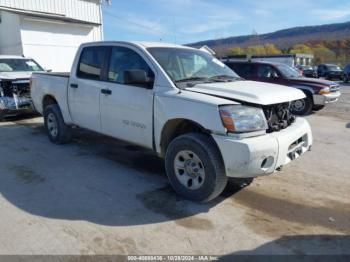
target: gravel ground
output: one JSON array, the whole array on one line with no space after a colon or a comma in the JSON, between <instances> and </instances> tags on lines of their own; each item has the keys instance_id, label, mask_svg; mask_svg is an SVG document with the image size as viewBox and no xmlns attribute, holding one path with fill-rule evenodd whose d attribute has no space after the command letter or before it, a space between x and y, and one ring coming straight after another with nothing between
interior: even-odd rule
<instances>
[{"instance_id":1,"label":"gravel ground","mask_svg":"<svg viewBox=\"0 0 350 262\"><path fill-rule=\"evenodd\" d=\"M230 183L222 196L209 204L196 204L183 200L174 194L167 181L162 161L147 150L83 130L77 130L73 144L61 146L50 144L45 134L41 118L15 119L0 123L0 254L76 254L213 254L218 255L241 254L350 254L350 108L350 86L344 86L341 100L308 117L314 136L313 150L275 174L257 179L248 187L239 188Z\"/></svg>"}]
</instances>

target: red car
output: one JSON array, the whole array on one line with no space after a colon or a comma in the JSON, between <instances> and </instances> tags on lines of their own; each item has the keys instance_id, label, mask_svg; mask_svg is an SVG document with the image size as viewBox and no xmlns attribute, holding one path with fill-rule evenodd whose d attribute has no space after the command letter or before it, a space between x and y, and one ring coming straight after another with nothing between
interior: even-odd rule
<instances>
[{"instance_id":1,"label":"red car","mask_svg":"<svg viewBox=\"0 0 350 262\"><path fill-rule=\"evenodd\" d=\"M294 114L299 115L305 115L309 114L314 110L321 110L327 103L336 102L339 98L341 94L340 91L340 87L338 83L326 80L302 77L299 72L286 64L278 63L263 62L233 61L223 61L240 76L248 80L267 82L288 86L300 89L305 93L306 97L305 99L295 101L291 103L291 109Z\"/></svg>"}]
</instances>

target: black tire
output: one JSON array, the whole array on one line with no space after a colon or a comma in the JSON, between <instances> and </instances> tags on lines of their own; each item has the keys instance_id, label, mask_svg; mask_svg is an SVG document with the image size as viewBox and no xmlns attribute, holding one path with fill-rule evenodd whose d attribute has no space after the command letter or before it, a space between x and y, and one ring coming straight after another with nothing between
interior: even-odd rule
<instances>
[{"instance_id":1,"label":"black tire","mask_svg":"<svg viewBox=\"0 0 350 262\"><path fill-rule=\"evenodd\" d=\"M348 83L349 81L349 77L346 73L343 77L343 81L344 83Z\"/></svg>"},{"instance_id":2,"label":"black tire","mask_svg":"<svg viewBox=\"0 0 350 262\"><path fill-rule=\"evenodd\" d=\"M323 105L315 105L313 108L314 111L318 111L323 109L325 106Z\"/></svg>"},{"instance_id":3,"label":"black tire","mask_svg":"<svg viewBox=\"0 0 350 262\"><path fill-rule=\"evenodd\" d=\"M306 98L299 100L293 101L291 104L291 111L293 114L301 116L308 115L312 112L313 108L313 100L311 96L306 94ZM296 106L299 105L301 104L304 106Z\"/></svg>"},{"instance_id":4,"label":"black tire","mask_svg":"<svg viewBox=\"0 0 350 262\"><path fill-rule=\"evenodd\" d=\"M223 192L227 183L228 179L226 175L223 161L220 153L214 142L206 135L198 133L189 133L178 137L173 140L168 147L165 158L165 162L166 172L170 182L175 191L180 195L185 198L192 201L206 202L215 198ZM190 189L181 183L176 173L174 164L176 157L184 151L189 151L194 153L200 160L203 166L204 178L199 188L195 189ZM184 175L188 177L186 172Z\"/></svg>"},{"instance_id":5,"label":"black tire","mask_svg":"<svg viewBox=\"0 0 350 262\"><path fill-rule=\"evenodd\" d=\"M65 124L61 111L58 105L57 104L53 104L46 107L44 111L44 122L47 133L50 140L52 142L56 144L65 144L70 142L72 138L72 131L71 127ZM50 127L50 123L53 118L56 122L57 130L56 132L52 132L52 130Z\"/></svg>"},{"instance_id":6,"label":"black tire","mask_svg":"<svg viewBox=\"0 0 350 262\"><path fill-rule=\"evenodd\" d=\"M4 111L0 109L0 121L1 123L4 119L4 115L5 116L3 112Z\"/></svg>"}]
</instances>

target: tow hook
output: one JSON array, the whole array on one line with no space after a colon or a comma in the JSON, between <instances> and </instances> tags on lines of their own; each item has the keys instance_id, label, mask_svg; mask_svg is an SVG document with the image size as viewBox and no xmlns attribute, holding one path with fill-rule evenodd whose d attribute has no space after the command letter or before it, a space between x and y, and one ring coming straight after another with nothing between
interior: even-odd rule
<instances>
[{"instance_id":1,"label":"tow hook","mask_svg":"<svg viewBox=\"0 0 350 262\"><path fill-rule=\"evenodd\" d=\"M280 166L275 169L278 171L282 171L283 167L284 166Z\"/></svg>"}]
</instances>

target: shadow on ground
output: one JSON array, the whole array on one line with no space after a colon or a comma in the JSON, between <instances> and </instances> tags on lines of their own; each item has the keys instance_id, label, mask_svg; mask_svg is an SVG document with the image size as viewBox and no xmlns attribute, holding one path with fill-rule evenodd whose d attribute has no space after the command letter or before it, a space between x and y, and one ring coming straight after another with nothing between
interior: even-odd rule
<instances>
[{"instance_id":1,"label":"shadow on ground","mask_svg":"<svg viewBox=\"0 0 350 262\"><path fill-rule=\"evenodd\" d=\"M276 240L267 243L255 249L240 251L221 257L219 261L250 261L254 258L258 261L330 261L349 261L350 249L350 236L346 235L299 235L295 236L284 236ZM276 252L282 254L287 254L282 256L275 256Z\"/></svg>"},{"instance_id":2,"label":"shadow on ground","mask_svg":"<svg viewBox=\"0 0 350 262\"><path fill-rule=\"evenodd\" d=\"M97 224L117 226L160 223L171 220L181 226L201 230L207 230L213 227L212 222L194 215L208 212L211 208L243 188L234 181L230 182L223 195L214 201L205 204L201 204L185 201L174 192L169 185L165 173L163 161L151 152L142 148L91 132L76 128L73 142L68 145L53 145L48 141L42 124L30 122L25 119L15 119L13 124L0 127L2 135L0 139L0 155L6 156L0 159L0 193L12 204L21 209L34 215L57 219L90 221Z\"/></svg>"}]
</instances>

